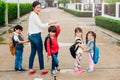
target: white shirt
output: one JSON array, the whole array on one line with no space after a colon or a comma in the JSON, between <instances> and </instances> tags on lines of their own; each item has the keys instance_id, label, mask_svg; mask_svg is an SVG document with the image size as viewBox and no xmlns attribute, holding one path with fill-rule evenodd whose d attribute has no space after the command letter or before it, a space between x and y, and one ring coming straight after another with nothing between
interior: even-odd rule
<instances>
[{"instance_id":1,"label":"white shirt","mask_svg":"<svg viewBox=\"0 0 120 80\"><path fill-rule=\"evenodd\" d=\"M14 40L17 41L19 40L18 35L20 35L16 33L16 32L12 33L14 34Z\"/></svg>"},{"instance_id":2,"label":"white shirt","mask_svg":"<svg viewBox=\"0 0 120 80\"><path fill-rule=\"evenodd\" d=\"M29 35L41 32L43 31L43 28L47 28L48 27L48 23L43 24L40 19L38 15L38 14L33 11L30 13L29 19L29 23L28 32Z\"/></svg>"},{"instance_id":3,"label":"white shirt","mask_svg":"<svg viewBox=\"0 0 120 80\"><path fill-rule=\"evenodd\" d=\"M76 54L78 54L83 53L83 49L79 47L77 51L76 50ZM78 39L80 39L81 46L82 45L84 45L84 43L82 39L83 38L77 37L76 36L75 41ZM76 45L76 47L77 47L77 46Z\"/></svg>"}]
</instances>

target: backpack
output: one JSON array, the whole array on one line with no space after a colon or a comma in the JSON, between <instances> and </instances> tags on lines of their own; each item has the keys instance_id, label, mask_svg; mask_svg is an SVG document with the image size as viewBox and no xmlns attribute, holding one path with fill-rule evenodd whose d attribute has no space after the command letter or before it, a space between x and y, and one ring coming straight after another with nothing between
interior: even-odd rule
<instances>
[{"instance_id":1,"label":"backpack","mask_svg":"<svg viewBox=\"0 0 120 80\"><path fill-rule=\"evenodd\" d=\"M71 45L69 49L72 57L75 59L76 57L76 51L77 51L79 47L78 45L76 49L76 47L77 43L73 43L75 44Z\"/></svg>"},{"instance_id":2,"label":"backpack","mask_svg":"<svg viewBox=\"0 0 120 80\"><path fill-rule=\"evenodd\" d=\"M9 42L9 48L11 55L15 56L15 49L16 43L13 38L13 37L14 36L10 37Z\"/></svg>"},{"instance_id":3,"label":"backpack","mask_svg":"<svg viewBox=\"0 0 120 80\"><path fill-rule=\"evenodd\" d=\"M95 48L93 57L93 60L94 64L97 64L99 60L99 49L96 45Z\"/></svg>"},{"instance_id":4,"label":"backpack","mask_svg":"<svg viewBox=\"0 0 120 80\"><path fill-rule=\"evenodd\" d=\"M50 46L52 46L52 41L49 34L45 37L44 45L46 53L47 51L48 53L47 48L47 41L49 38L50 42Z\"/></svg>"},{"instance_id":5,"label":"backpack","mask_svg":"<svg viewBox=\"0 0 120 80\"><path fill-rule=\"evenodd\" d=\"M97 64L99 60L99 46L98 48L95 44L94 48L94 52L93 57L91 56L94 63L95 64ZM93 41L91 41L90 44L95 42Z\"/></svg>"}]
</instances>

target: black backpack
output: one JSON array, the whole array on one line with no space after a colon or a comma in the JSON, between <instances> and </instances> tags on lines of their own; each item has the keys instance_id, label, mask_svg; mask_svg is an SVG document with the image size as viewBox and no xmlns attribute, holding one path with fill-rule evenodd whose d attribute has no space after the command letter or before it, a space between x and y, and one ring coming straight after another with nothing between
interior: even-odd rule
<instances>
[{"instance_id":1,"label":"black backpack","mask_svg":"<svg viewBox=\"0 0 120 80\"><path fill-rule=\"evenodd\" d=\"M47 48L47 41L49 38L50 42L50 46L52 46L52 41L49 34L45 37L44 45L46 53L47 51L48 53Z\"/></svg>"},{"instance_id":2,"label":"black backpack","mask_svg":"<svg viewBox=\"0 0 120 80\"><path fill-rule=\"evenodd\" d=\"M71 45L69 49L72 57L75 58L76 58L76 51L78 50L79 46L76 47L76 45L79 43L73 43L75 44Z\"/></svg>"}]
</instances>

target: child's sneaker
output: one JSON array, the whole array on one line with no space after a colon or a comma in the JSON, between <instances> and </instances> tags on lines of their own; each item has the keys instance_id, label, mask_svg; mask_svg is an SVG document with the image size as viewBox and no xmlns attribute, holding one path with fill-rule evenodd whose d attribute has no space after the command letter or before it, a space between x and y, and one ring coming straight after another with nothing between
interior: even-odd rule
<instances>
[{"instance_id":1,"label":"child's sneaker","mask_svg":"<svg viewBox=\"0 0 120 80\"><path fill-rule=\"evenodd\" d=\"M87 71L88 72L93 72L94 69L89 68Z\"/></svg>"},{"instance_id":2,"label":"child's sneaker","mask_svg":"<svg viewBox=\"0 0 120 80\"><path fill-rule=\"evenodd\" d=\"M53 70L50 72L54 75L56 75L56 71L54 70Z\"/></svg>"},{"instance_id":3,"label":"child's sneaker","mask_svg":"<svg viewBox=\"0 0 120 80\"><path fill-rule=\"evenodd\" d=\"M74 71L77 72L80 70L77 68L76 67Z\"/></svg>"}]
</instances>

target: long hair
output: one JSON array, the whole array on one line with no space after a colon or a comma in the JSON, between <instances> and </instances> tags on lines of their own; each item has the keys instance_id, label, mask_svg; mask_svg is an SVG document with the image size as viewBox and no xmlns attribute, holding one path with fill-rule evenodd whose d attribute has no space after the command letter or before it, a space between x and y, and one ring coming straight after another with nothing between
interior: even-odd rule
<instances>
[{"instance_id":1,"label":"long hair","mask_svg":"<svg viewBox=\"0 0 120 80\"><path fill-rule=\"evenodd\" d=\"M94 38L94 53L95 51L96 39L96 33L92 31L88 31L88 33L86 35L86 45L88 42L88 34L91 34Z\"/></svg>"}]
</instances>

